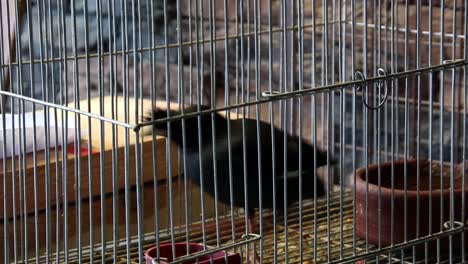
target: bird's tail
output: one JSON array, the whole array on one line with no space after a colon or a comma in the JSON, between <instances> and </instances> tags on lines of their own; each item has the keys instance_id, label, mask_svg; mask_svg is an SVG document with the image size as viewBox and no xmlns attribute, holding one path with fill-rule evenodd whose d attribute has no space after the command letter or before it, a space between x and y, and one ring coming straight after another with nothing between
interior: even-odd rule
<instances>
[{"instance_id":1,"label":"bird's tail","mask_svg":"<svg viewBox=\"0 0 468 264\"><path fill-rule=\"evenodd\" d=\"M317 167L320 167L328 165L329 166L333 166L337 164L339 160L335 157L330 154L328 154L326 150L319 149L318 146L316 150L317 156L316 161Z\"/></svg>"}]
</instances>

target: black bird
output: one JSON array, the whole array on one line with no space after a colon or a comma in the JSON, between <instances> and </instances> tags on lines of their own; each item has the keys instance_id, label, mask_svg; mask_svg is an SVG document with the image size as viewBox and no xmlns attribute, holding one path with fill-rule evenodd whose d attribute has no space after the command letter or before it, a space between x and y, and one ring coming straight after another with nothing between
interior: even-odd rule
<instances>
[{"instance_id":1,"label":"black bird","mask_svg":"<svg viewBox=\"0 0 468 264\"><path fill-rule=\"evenodd\" d=\"M213 156L212 114L200 114L200 131L197 116L185 118L185 139L187 174L195 184L200 185L200 166L199 155L201 151L203 182L204 191L215 198L214 169L213 160L216 159L216 171L218 200L225 204L230 205L231 200L228 137L228 128L227 119L218 113L214 113L215 140L216 148ZM230 120L231 155L232 197L234 206L245 208L244 185L244 173L246 173L249 226L253 228L254 209L259 207L258 166L257 131L257 120L251 119L245 119L244 123L245 135L245 144L243 140L243 119ZM279 213L284 207L284 132L274 127L275 163L272 162L272 141L271 124L260 121L260 134L262 201L262 209L273 209L273 164L276 174L276 208ZM299 201L299 137L287 134L287 205ZM314 197L314 186L315 180L313 175L314 163L314 150L313 146L303 141L302 146L302 157L303 181L302 195L303 199ZM171 139L182 149L183 145L183 139L182 118L170 122ZM145 117L145 121L167 118L167 110L153 109L149 116ZM316 168L327 164L327 154L317 148ZM167 136L167 122L161 122L153 125L156 134ZM316 194L318 198L326 193L322 181L317 177ZM199 111L196 106L185 107L185 114ZM176 116L182 113L177 111L170 111L170 116ZM207 106L200 106L200 111L211 109ZM201 138L201 150L199 146L199 130ZM243 158L244 146L246 155L245 159L246 165Z\"/></svg>"}]
</instances>

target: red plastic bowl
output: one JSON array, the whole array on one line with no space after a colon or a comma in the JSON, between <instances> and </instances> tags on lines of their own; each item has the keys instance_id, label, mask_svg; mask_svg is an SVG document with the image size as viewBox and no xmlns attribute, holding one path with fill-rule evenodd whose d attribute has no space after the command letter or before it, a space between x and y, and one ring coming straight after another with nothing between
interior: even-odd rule
<instances>
[{"instance_id":1,"label":"red plastic bowl","mask_svg":"<svg viewBox=\"0 0 468 264\"><path fill-rule=\"evenodd\" d=\"M221 252L217 252L211 255L214 264L241 264L241 259L239 253L230 253L222 251ZM160 244L160 259L159 264L166 264L173 261L172 254L172 244L170 243ZM175 243L175 251L176 258L181 257L187 255L187 243ZM153 261L156 257L157 251L157 247L152 247L145 252L145 258L147 264L153 264L152 260ZM189 243L189 249L191 254L205 250L203 244L193 243ZM198 264L203 264L210 263L210 256L209 255L198 258ZM184 264L188 264L197 263L196 259L184 262Z\"/></svg>"}]
</instances>

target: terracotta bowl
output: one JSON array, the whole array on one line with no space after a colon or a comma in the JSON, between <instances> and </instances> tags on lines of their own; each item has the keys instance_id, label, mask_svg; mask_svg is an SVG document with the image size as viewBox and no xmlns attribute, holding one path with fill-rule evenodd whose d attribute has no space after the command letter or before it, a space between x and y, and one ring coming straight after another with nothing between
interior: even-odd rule
<instances>
[{"instance_id":1,"label":"terracotta bowl","mask_svg":"<svg viewBox=\"0 0 468 264\"><path fill-rule=\"evenodd\" d=\"M211 255L214 264L240 264L241 260L240 255L237 253L217 252ZM169 263L173 261L172 254L172 244L170 243L160 244L160 259L157 263L161 264L165 264ZM145 256L146 264L153 264L153 260L155 260L157 252L157 247L152 247L145 252ZM187 255L186 247L187 243L175 243L175 251L176 258L181 257ZM198 263L196 259L184 262L184 264L190 264L194 263L205 264L210 263L210 256L203 256L198 259ZM204 250L203 244L193 243L189 243L190 253L200 252Z\"/></svg>"},{"instance_id":2,"label":"terracotta bowl","mask_svg":"<svg viewBox=\"0 0 468 264\"><path fill-rule=\"evenodd\" d=\"M407 240L411 240L416 238L417 223L419 223L419 237L428 235L430 225L433 234L441 231L441 212L443 217L442 224L450 220L450 174L448 168L444 168L443 189L440 184L440 166L438 162L433 162L432 170L433 174L432 193L429 187L429 161L420 159L419 206L419 219L417 219L417 160L407 160L407 194L406 227ZM394 161L394 185L393 200L394 204L393 217L393 233L391 227L392 212L391 208L392 198L391 180L392 168L390 162L381 164L380 169L381 180L380 235L380 243L382 247L405 242L405 237L404 182L404 160ZM366 175L365 168L361 168L356 171L356 233L361 239L365 239L368 233L369 244L379 245L379 198L378 175L378 164L368 165L368 172L367 227L366 231ZM462 177L455 172L456 186L454 191L455 211L455 220L464 223L468 217L461 219L462 183ZM465 209L465 215L468 216L468 196L466 196ZM448 244L443 241L441 250L447 250ZM465 183L465 194L468 190L468 179ZM461 235L454 235L452 239L459 239ZM443 197L443 210L441 211L441 197ZM454 241L453 246L460 246L459 242ZM432 203L432 215L428 210Z\"/></svg>"}]
</instances>

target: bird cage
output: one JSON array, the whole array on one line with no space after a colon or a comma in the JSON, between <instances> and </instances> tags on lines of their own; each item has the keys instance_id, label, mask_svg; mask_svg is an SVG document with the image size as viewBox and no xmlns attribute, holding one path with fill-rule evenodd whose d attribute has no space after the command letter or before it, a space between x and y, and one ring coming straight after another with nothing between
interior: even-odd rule
<instances>
[{"instance_id":1,"label":"bird cage","mask_svg":"<svg viewBox=\"0 0 468 264\"><path fill-rule=\"evenodd\" d=\"M4 198L0 206L0 258L5 263L421 263L465 263L467 248L466 185L467 169L467 64L468 3L464 1L420 1L188 0L0 0L0 196Z\"/></svg>"}]
</instances>

